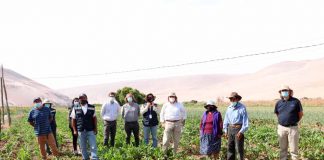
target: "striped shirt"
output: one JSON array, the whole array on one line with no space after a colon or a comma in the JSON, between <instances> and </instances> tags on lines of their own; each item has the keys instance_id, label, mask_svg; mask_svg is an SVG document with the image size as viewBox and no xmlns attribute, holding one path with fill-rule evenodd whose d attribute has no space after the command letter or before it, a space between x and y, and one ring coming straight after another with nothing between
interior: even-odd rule
<instances>
[{"instance_id":1,"label":"striped shirt","mask_svg":"<svg viewBox=\"0 0 324 160\"><path fill-rule=\"evenodd\" d=\"M28 122L33 122L34 124L34 131L36 136L46 135L52 132L51 130L50 121L50 120L52 117L50 109L46 107L43 107L39 109L34 108L30 111L28 119Z\"/></svg>"}]
</instances>

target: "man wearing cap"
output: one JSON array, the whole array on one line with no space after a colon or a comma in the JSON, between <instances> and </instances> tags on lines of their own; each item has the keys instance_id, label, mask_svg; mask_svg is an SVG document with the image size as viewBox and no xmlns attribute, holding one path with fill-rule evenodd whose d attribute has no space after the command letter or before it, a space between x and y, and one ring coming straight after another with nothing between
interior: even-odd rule
<instances>
[{"instance_id":1,"label":"man wearing cap","mask_svg":"<svg viewBox=\"0 0 324 160\"><path fill-rule=\"evenodd\" d=\"M102 105L101 112L102 119L104 120L104 145L107 146L108 146L109 136L110 138L110 146L113 147L114 147L115 143L115 139L117 122L116 122L118 115L120 112L120 107L119 103L118 103L115 98L116 94L117 93L111 92L108 95L108 102Z\"/></svg>"},{"instance_id":2,"label":"man wearing cap","mask_svg":"<svg viewBox=\"0 0 324 160\"><path fill-rule=\"evenodd\" d=\"M34 127L34 131L37 138L42 157L42 159L46 160L47 158L46 152L45 149L45 145L47 142L52 151L54 156L59 156L59 154L51 128L50 124L52 120L52 115L50 109L46 107L42 104L42 102L41 98L35 98L33 102L34 102L34 106L32 110L31 110L29 114L28 121L30 125Z\"/></svg>"},{"instance_id":3,"label":"man wearing cap","mask_svg":"<svg viewBox=\"0 0 324 160\"><path fill-rule=\"evenodd\" d=\"M83 160L89 159L89 155L87 149L88 144L86 143L88 142L90 147L91 155L91 159L98 160L97 151L96 137L97 131L97 120L95 112L95 106L88 104L87 94L81 94L79 97L80 105L82 106L74 106L70 115L72 119L72 125L74 132L74 134L78 134L80 140L80 144L82 155Z\"/></svg>"},{"instance_id":4,"label":"man wearing cap","mask_svg":"<svg viewBox=\"0 0 324 160\"><path fill-rule=\"evenodd\" d=\"M288 158L288 145L289 147L292 160L297 160L298 158L298 149L299 135L298 122L302 119L303 113L303 109L301 103L297 98L293 97L293 90L288 87L290 86L283 86L281 90L279 90L280 95L281 99L276 103L274 112L277 116L279 125L278 126L278 131L280 150L280 160L287 160Z\"/></svg>"},{"instance_id":5,"label":"man wearing cap","mask_svg":"<svg viewBox=\"0 0 324 160\"><path fill-rule=\"evenodd\" d=\"M236 156L236 150L237 150L239 157L240 160L244 160L244 134L248 129L249 122L247 113L246 108L240 101L242 98L238 93L234 92L232 92L229 97L228 97L231 103L226 112L223 126L225 134L225 135L228 139L227 160L235 160Z\"/></svg>"},{"instance_id":6,"label":"man wearing cap","mask_svg":"<svg viewBox=\"0 0 324 160\"><path fill-rule=\"evenodd\" d=\"M57 129L56 118L56 109L54 109L54 105L53 104L50 100L46 99L45 99L43 103L44 107L46 107L50 109L52 116L52 120L50 124L51 128L55 141L57 147L58 149L57 136L57 131L56 127ZM51 155L52 154L50 149L47 143L46 144L46 150L49 155Z\"/></svg>"},{"instance_id":7,"label":"man wearing cap","mask_svg":"<svg viewBox=\"0 0 324 160\"><path fill-rule=\"evenodd\" d=\"M175 93L171 93L168 98L168 102L164 104L161 110L160 117L160 121L162 125L164 128L163 140L162 145L162 150L167 151L170 144L171 140L173 141L173 152L176 153L178 148L179 143L181 136L182 127L184 126L186 118L187 118L187 114L183 104L178 102L178 99Z\"/></svg>"}]
</instances>

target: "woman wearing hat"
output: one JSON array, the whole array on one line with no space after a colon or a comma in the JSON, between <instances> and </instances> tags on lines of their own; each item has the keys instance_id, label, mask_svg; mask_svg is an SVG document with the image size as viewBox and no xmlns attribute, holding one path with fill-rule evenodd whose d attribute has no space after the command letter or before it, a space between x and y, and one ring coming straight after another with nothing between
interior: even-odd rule
<instances>
[{"instance_id":1,"label":"woman wearing hat","mask_svg":"<svg viewBox=\"0 0 324 160\"><path fill-rule=\"evenodd\" d=\"M74 155L82 154L80 153L82 152L78 152L77 145L78 138L78 134L74 134L73 128L72 125L72 118L70 117L71 115L71 113L74 107L79 107L80 105L79 100L80 99L76 97L76 98L73 99L72 104L69 108L69 112L68 116L69 120L69 127L71 131L72 136L73 150ZM75 127L76 129L76 126Z\"/></svg>"},{"instance_id":2,"label":"woman wearing hat","mask_svg":"<svg viewBox=\"0 0 324 160\"><path fill-rule=\"evenodd\" d=\"M168 150L171 140L173 141L173 146L174 146L173 150L175 154L176 153L178 148L178 145L180 140L182 128L184 126L187 115L184 107L183 104L178 102L178 99L175 93L171 93L169 97L168 98L168 102L164 104L161 110L160 116L160 120L164 129L163 139L162 148L164 151Z\"/></svg>"},{"instance_id":3,"label":"woman wearing hat","mask_svg":"<svg viewBox=\"0 0 324 160\"><path fill-rule=\"evenodd\" d=\"M208 100L205 106L206 110L203 115L201 120L200 127L200 153L204 155L208 155L211 159L218 159L221 146L221 140L223 124L222 119L221 113L218 111L214 101L209 101Z\"/></svg>"},{"instance_id":4,"label":"woman wearing hat","mask_svg":"<svg viewBox=\"0 0 324 160\"><path fill-rule=\"evenodd\" d=\"M157 105L158 104L154 103L155 97L152 93L150 93L146 96L145 100L146 102L141 108L141 113L143 116L143 123L144 129L143 127L144 135L144 140L145 144L147 144L149 143L150 135L151 133L153 142L152 146L156 148L158 144L157 140L157 136L158 122L159 124L157 110Z\"/></svg>"},{"instance_id":5,"label":"woman wearing hat","mask_svg":"<svg viewBox=\"0 0 324 160\"><path fill-rule=\"evenodd\" d=\"M138 121L140 114L140 110L139 106L136 102L135 98L134 98L133 94L130 93L126 95L125 100L127 103L122 106L122 116L125 121L125 131L127 136L126 139L126 143L129 144L130 144L131 134L133 133L135 140L135 145L136 147L139 146L139 125Z\"/></svg>"},{"instance_id":6,"label":"woman wearing hat","mask_svg":"<svg viewBox=\"0 0 324 160\"><path fill-rule=\"evenodd\" d=\"M232 92L229 97L228 97L231 103L226 112L223 126L225 134L225 135L228 139L227 160L235 160L236 156L236 150L238 153L240 158L238 159L243 160L244 158L244 134L248 129L248 122L249 124L246 108L240 101L242 98L238 93L234 92Z\"/></svg>"}]
</instances>

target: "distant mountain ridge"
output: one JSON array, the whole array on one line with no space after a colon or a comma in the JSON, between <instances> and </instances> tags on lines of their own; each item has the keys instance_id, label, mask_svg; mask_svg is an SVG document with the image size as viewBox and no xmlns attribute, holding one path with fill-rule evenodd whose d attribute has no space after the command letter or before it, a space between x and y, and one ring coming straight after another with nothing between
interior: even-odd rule
<instances>
[{"instance_id":1,"label":"distant mountain ridge","mask_svg":"<svg viewBox=\"0 0 324 160\"><path fill-rule=\"evenodd\" d=\"M243 96L243 100L271 100L279 98L278 91L282 85L287 84L295 91L294 94L297 97L309 97L311 98L324 97L324 73L321 71L324 65L324 57L323 59L298 61L290 61L278 63L267 67L255 73L239 75L226 75L222 74L206 75L199 75L187 76L140 80L125 82L120 82L87 86L83 86L59 90L63 94L67 95L71 98L81 93L87 93L91 102L96 103L101 103L106 101L108 91L115 91L125 86L128 86L136 88L145 93L154 93L157 97L157 101L162 102L166 101L167 97L170 92L177 92L180 101L199 100L204 100L222 98L226 97L231 91L236 91Z\"/></svg>"},{"instance_id":2,"label":"distant mountain ridge","mask_svg":"<svg viewBox=\"0 0 324 160\"><path fill-rule=\"evenodd\" d=\"M46 98L52 101L56 104L58 105L62 105L66 106L66 105L70 104L70 99L66 96L37 82L34 81L20 74L9 69L4 69L4 74L5 80L8 96L9 105L14 106L27 106L32 105L33 98L38 97Z\"/></svg>"}]
</instances>

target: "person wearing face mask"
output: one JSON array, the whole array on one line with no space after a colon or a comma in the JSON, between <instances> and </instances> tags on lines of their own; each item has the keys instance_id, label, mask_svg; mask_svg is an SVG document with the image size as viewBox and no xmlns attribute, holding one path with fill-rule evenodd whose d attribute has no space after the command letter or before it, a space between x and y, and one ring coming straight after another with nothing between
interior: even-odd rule
<instances>
[{"instance_id":1,"label":"person wearing face mask","mask_svg":"<svg viewBox=\"0 0 324 160\"><path fill-rule=\"evenodd\" d=\"M130 144L131 134L133 133L135 140L135 145L136 147L139 146L139 125L138 121L140 114L140 110L139 106L136 102L134 97L133 94L130 93L126 95L125 99L126 105L125 103L122 107L122 118L124 119L125 123L125 131L127 136L126 139L126 143L129 144Z\"/></svg>"},{"instance_id":2,"label":"person wearing face mask","mask_svg":"<svg viewBox=\"0 0 324 160\"><path fill-rule=\"evenodd\" d=\"M41 153L42 159L46 160L47 158L45 147L45 145L47 142L52 151L54 156L57 157L59 156L59 152L57 148L50 124L52 120L52 115L50 109L42 104L42 102L41 98L35 98L33 102L34 102L34 106L32 110L31 110L29 114L28 121L34 128L35 135L37 136L38 143Z\"/></svg>"},{"instance_id":3,"label":"person wearing face mask","mask_svg":"<svg viewBox=\"0 0 324 160\"><path fill-rule=\"evenodd\" d=\"M223 132L222 133L223 126L222 117L220 112L218 112L217 107L214 101L210 100L206 103L205 107L207 111L205 111L202 117L200 125L200 153L203 155L207 155L212 159L218 160L221 147L221 139Z\"/></svg>"},{"instance_id":4,"label":"person wearing face mask","mask_svg":"<svg viewBox=\"0 0 324 160\"><path fill-rule=\"evenodd\" d=\"M114 147L115 143L115 139L117 122L116 122L118 115L120 112L120 107L119 103L118 103L115 98L116 94L117 93L111 92L108 95L108 101L104 104L102 105L101 112L102 119L104 120L104 145L107 146L108 146L108 142L110 137L110 146L113 147Z\"/></svg>"},{"instance_id":5,"label":"person wearing face mask","mask_svg":"<svg viewBox=\"0 0 324 160\"><path fill-rule=\"evenodd\" d=\"M97 151L96 137L97 133L97 120L95 112L95 106L92 105L88 103L88 99L86 94L81 94L79 97L80 106L74 106L71 113L72 123L73 130L74 134L78 134L79 138L82 156L83 159L89 159L89 155L87 150L87 146L90 146L91 158L91 159L96 160L98 160Z\"/></svg>"},{"instance_id":6,"label":"person wearing face mask","mask_svg":"<svg viewBox=\"0 0 324 160\"><path fill-rule=\"evenodd\" d=\"M246 109L246 107L240 102L242 98L238 93L234 92L232 92L229 97L228 97L231 103L229 107L228 107L225 115L223 127L225 135L225 136L228 140L227 159L228 160L235 160L236 156L236 151L238 152L239 158L241 160L245 159L244 158L244 134L248 129L249 124L248 115Z\"/></svg>"},{"instance_id":7,"label":"person wearing face mask","mask_svg":"<svg viewBox=\"0 0 324 160\"><path fill-rule=\"evenodd\" d=\"M145 99L146 103L142 105L141 109L141 113L143 116L143 123L144 129L143 127L144 135L144 141L148 146L150 134L152 135L152 138L153 142L152 147L156 148L158 144L157 135L157 131L159 122L158 120L157 105L158 104L154 103L155 97L152 93L148 93Z\"/></svg>"},{"instance_id":8,"label":"person wearing face mask","mask_svg":"<svg viewBox=\"0 0 324 160\"><path fill-rule=\"evenodd\" d=\"M45 99L43 103L44 107L46 107L50 109L52 116L52 120L50 124L51 128L55 141L57 147L58 149L57 136L57 131L56 127L57 129L56 118L56 108L55 110L54 106L50 100L46 99ZM46 142L46 153L47 151L48 155L51 155L52 154L50 148L48 144Z\"/></svg>"},{"instance_id":9,"label":"person wearing face mask","mask_svg":"<svg viewBox=\"0 0 324 160\"><path fill-rule=\"evenodd\" d=\"M68 116L69 120L69 127L71 131L72 136L73 150L74 155L78 155L82 153L80 152L78 152L77 145L78 138L78 134L74 134L73 128L72 125L72 121L71 114L74 107L78 107L80 106L79 102L79 98L74 98L72 102L71 108L70 106L69 108L69 112ZM76 126L75 127L76 129Z\"/></svg>"},{"instance_id":10,"label":"person wearing face mask","mask_svg":"<svg viewBox=\"0 0 324 160\"><path fill-rule=\"evenodd\" d=\"M293 160L297 160L298 158L298 151L299 133L298 124L302 118L303 116L303 109L301 103L297 98L293 97L293 90L288 87L290 86L283 86L279 91L279 92L281 99L276 103L275 107L274 112L277 116L278 120L278 131L280 151L280 160L284 160L288 159L288 146L289 146L291 158Z\"/></svg>"},{"instance_id":11,"label":"person wearing face mask","mask_svg":"<svg viewBox=\"0 0 324 160\"><path fill-rule=\"evenodd\" d=\"M165 151L167 151L169 147L171 141L173 141L173 152L176 153L178 148L179 143L181 136L182 129L185 124L185 121L187 117L187 114L183 104L178 102L178 99L175 93L171 93L168 98L168 102L164 104L161 110L160 117L160 121L164 130L163 136L162 149Z\"/></svg>"}]
</instances>

